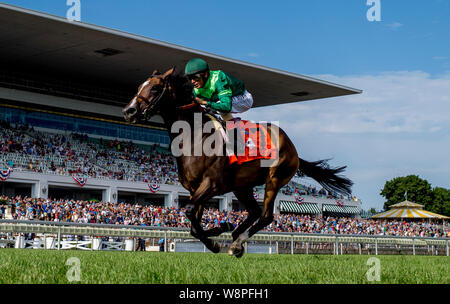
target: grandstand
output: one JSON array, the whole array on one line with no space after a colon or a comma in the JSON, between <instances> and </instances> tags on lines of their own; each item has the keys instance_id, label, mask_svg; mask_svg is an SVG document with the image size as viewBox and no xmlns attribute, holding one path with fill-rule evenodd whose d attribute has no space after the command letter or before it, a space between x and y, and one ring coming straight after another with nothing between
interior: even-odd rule
<instances>
[{"instance_id":1,"label":"grandstand","mask_svg":"<svg viewBox=\"0 0 450 304\"><path fill-rule=\"evenodd\" d=\"M147 38L87 24L68 21L62 18L6 5L0 3L0 40L4 46L0 50L0 120L2 124L0 154L0 170L12 169L5 181L0 183L1 194L10 197L19 195L45 199L52 198L60 199L95 200L114 203L121 202L157 205L167 207L184 207L190 195L178 182L175 162L169 151L169 138L160 117L154 117L150 122L130 126L123 120L121 110L135 93L138 84L155 69L163 70L174 65L181 67L192 57L200 56L208 60L211 66L227 70L245 81L255 98L255 107L360 93L358 90L296 74L255 65ZM280 191L275 204L275 212L356 217L361 214L361 203L358 199L337 197L320 189L292 181ZM230 193L213 198L207 206L223 211L243 210L243 206ZM263 192L261 187L254 190L262 204ZM84 177L87 183L81 185L73 177ZM298 196L304 200L297 202Z\"/></svg>"}]
</instances>

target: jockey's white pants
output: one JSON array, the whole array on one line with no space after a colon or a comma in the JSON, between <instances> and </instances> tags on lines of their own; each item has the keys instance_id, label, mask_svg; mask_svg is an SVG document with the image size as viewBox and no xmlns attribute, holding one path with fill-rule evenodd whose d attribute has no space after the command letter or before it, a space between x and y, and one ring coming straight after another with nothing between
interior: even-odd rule
<instances>
[{"instance_id":1,"label":"jockey's white pants","mask_svg":"<svg viewBox=\"0 0 450 304\"><path fill-rule=\"evenodd\" d=\"M225 113L221 114L222 118L226 121L231 119L234 117L230 114L233 113L242 113L248 110L252 107L253 103L253 98L251 94L246 90L245 90L243 94L232 97L232 108L230 113Z\"/></svg>"}]
</instances>

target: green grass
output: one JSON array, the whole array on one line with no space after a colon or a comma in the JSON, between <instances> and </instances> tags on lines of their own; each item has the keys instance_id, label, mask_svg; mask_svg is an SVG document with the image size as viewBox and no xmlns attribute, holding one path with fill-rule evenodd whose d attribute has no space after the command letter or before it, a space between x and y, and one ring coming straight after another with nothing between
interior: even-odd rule
<instances>
[{"instance_id":1,"label":"green grass","mask_svg":"<svg viewBox=\"0 0 450 304\"><path fill-rule=\"evenodd\" d=\"M66 261L71 257L77 257L80 261L81 281L76 283L99 284L133 283L182 284L186 283L201 284L315 284L327 283L332 284L365 284L369 283L400 284L426 284L437 283L450 284L449 273L450 258L438 256L376 256L381 262L380 282L369 282L365 273L371 268L366 263L370 256L348 255L339 256L325 255L274 255L248 254L239 259L222 254L202 253L121 252L96 252L73 250L67 251L0 249L0 284L20 284L24 283L69 284L66 275L71 266L66 266Z\"/></svg>"}]
</instances>

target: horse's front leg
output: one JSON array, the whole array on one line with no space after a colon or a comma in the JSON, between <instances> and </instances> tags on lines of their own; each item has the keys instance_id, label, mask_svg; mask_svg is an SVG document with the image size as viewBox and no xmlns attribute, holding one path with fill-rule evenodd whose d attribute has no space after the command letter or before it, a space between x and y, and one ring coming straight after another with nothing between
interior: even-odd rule
<instances>
[{"instance_id":1,"label":"horse's front leg","mask_svg":"<svg viewBox=\"0 0 450 304\"><path fill-rule=\"evenodd\" d=\"M199 188L195 191L193 195L190 203L186 205L186 215L191 222L191 235L198 239L211 251L215 253L220 252L220 245L215 241L208 238L209 235L205 232L201 226L201 221L203 212L203 208L201 207L201 203L206 201L215 195L216 195L216 190L209 179L204 179Z\"/></svg>"}]
</instances>

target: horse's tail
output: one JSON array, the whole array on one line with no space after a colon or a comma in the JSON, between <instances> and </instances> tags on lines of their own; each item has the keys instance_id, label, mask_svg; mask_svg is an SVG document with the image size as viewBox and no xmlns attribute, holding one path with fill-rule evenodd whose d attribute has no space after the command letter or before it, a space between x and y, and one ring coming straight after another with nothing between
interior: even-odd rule
<instances>
[{"instance_id":1,"label":"horse's tail","mask_svg":"<svg viewBox=\"0 0 450 304\"><path fill-rule=\"evenodd\" d=\"M313 162L309 162L299 158L300 164L297 173L299 177L307 176L312 178L315 180L329 192L335 192L347 196L351 195L351 189L353 182L349 179L343 176L337 175L345 170L346 166L335 168L330 168L327 162L329 160L321 160Z\"/></svg>"}]
</instances>

